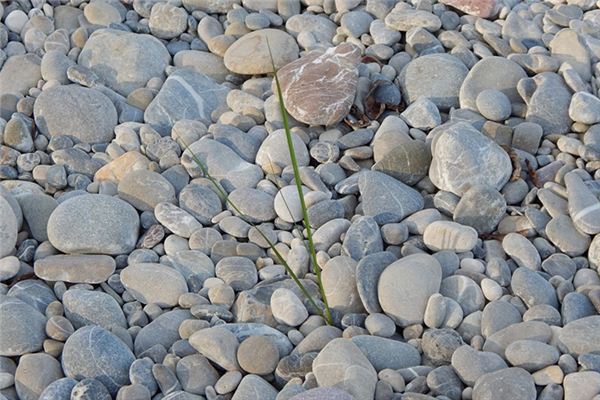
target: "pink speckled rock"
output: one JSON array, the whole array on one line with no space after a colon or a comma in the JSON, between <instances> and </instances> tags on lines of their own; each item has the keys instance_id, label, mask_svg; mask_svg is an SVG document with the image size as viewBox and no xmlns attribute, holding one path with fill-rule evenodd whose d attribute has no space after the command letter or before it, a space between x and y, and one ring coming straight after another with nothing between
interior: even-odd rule
<instances>
[{"instance_id":1,"label":"pink speckled rock","mask_svg":"<svg viewBox=\"0 0 600 400\"><path fill-rule=\"evenodd\" d=\"M333 48L328 49L325 53L314 51L299 59L288 64L279 70L278 75L281 85L284 101L288 112L297 120L310 125L334 125L343 119L348 113L351 107L355 96L358 77L357 67L360 62L360 49L353 45L345 43Z\"/></svg>"},{"instance_id":2,"label":"pink speckled rock","mask_svg":"<svg viewBox=\"0 0 600 400\"><path fill-rule=\"evenodd\" d=\"M442 3L455 8L467 14L475 16L482 18L487 18L494 17L498 12L501 7L497 0L440 0Z\"/></svg>"}]
</instances>

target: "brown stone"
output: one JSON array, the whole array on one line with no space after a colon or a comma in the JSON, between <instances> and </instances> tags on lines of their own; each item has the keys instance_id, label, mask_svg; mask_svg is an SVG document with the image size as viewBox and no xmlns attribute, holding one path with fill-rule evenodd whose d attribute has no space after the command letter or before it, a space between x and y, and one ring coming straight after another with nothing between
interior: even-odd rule
<instances>
[{"instance_id":1,"label":"brown stone","mask_svg":"<svg viewBox=\"0 0 600 400\"><path fill-rule=\"evenodd\" d=\"M489 18L494 16L498 13L500 6L496 0L439 0L444 4L448 5L461 11L467 14L475 16L482 18Z\"/></svg>"},{"instance_id":2,"label":"brown stone","mask_svg":"<svg viewBox=\"0 0 600 400\"><path fill-rule=\"evenodd\" d=\"M95 173L94 180L97 181L107 180L112 181L118 184L123 177L130 171L144 169L148 169L150 162L147 158L137 151L130 151L113 160L101 168Z\"/></svg>"},{"instance_id":3,"label":"brown stone","mask_svg":"<svg viewBox=\"0 0 600 400\"><path fill-rule=\"evenodd\" d=\"M288 64L279 70L278 75L281 85L285 105L289 113L297 120L310 125L335 125L345 117L349 112L355 96L358 79L357 67L360 62L360 49L353 45L345 43L336 47L328 49L325 53L314 51L299 59Z\"/></svg>"}]
</instances>

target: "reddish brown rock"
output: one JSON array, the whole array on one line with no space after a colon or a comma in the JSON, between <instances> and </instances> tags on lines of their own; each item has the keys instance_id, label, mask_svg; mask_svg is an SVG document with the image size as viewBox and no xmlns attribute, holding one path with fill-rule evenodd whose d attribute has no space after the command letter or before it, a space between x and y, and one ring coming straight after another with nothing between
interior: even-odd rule
<instances>
[{"instance_id":1,"label":"reddish brown rock","mask_svg":"<svg viewBox=\"0 0 600 400\"><path fill-rule=\"evenodd\" d=\"M280 69L278 73L287 110L295 119L310 125L334 125L343 119L349 112L355 96L358 77L357 67L360 61L360 49L353 45L345 43L333 48L328 49L325 53L314 51Z\"/></svg>"},{"instance_id":2,"label":"reddish brown rock","mask_svg":"<svg viewBox=\"0 0 600 400\"><path fill-rule=\"evenodd\" d=\"M440 2L447 5L457 9L467 14L475 16L482 18L487 18L494 17L498 12L501 6L497 0L440 0Z\"/></svg>"}]
</instances>

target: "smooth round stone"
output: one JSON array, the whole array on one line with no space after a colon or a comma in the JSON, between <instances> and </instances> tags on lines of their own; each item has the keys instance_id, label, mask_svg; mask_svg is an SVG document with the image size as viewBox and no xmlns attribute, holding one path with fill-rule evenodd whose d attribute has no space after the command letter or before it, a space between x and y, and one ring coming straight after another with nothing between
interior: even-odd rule
<instances>
[{"instance_id":1,"label":"smooth round stone","mask_svg":"<svg viewBox=\"0 0 600 400\"><path fill-rule=\"evenodd\" d=\"M402 94L409 104L414 102L419 99L426 98L433 102L440 110L447 110L453 107L458 107L459 103L459 92L462 84L469 71L459 59L449 54L431 54L418 57L413 60L405 66L399 75L399 81Z\"/></svg>"},{"instance_id":2,"label":"smooth round stone","mask_svg":"<svg viewBox=\"0 0 600 400\"><path fill-rule=\"evenodd\" d=\"M374 313L368 315L365 321L365 327L373 336L388 337L393 336L396 331L396 326L394 322L391 318L384 314L378 313Z\"/></svg>"},{"instance_id":3,"label":"smooth round stone","mask_svg":"<svg viewBox=\"0 0 600 400\"><path fill-rule=\"evenodd\" d=\"M46 319L44 315L30 305L15 297L11 297L0 295L0 326L4 327L0 331L0 356L19 356L23 354L39 351L42 347L43 342L46 337L45 332Z\"/></svg>"},{"instance_id":4,"label":"smooth round stone","mask_svg":"<svg viewBox=\"0 0 600 400\"><path fill-rule=\"evenodd\" d=\"M457 123L443 126L432 142L432 161L429 176L433 184L440 189L449 191L461 197L472 185L487 185L499 191L507 183L512 173L512 164L508 155L498 144L481 133L472 126L464 122Z\"/></svg>"},{"instance_id":5,"label":"smooth round stone","mask_svg":"<svg viewBox=\"0 0 600 400\"><path fill-rule=\"evenodd\" d=\"M265 173L278 173L284 168L292 165L290 155L288 148L286 135L284 130L277 130L269 135L262 143L256 155L256 164L260 165ZM292 140L295 154L299 167L307 166L310 160L309 153L304 143L298 135L292 134Z\"/></svg>"},{"instance_id":6,"label":"smooth round stone","mask_svg":"<svg viewBox=\"0 0 600 400\"><path fill-rule=\"evenodd\" d=\"M77 329L87 325L97 325L109 330L114 326L119 326L127 329L127 322L119 304L112 296L103 292L88 290L67 290L63 295L62 300L66 317L72 322L74 327Z\"/></svg>"},{"instance_id":7,"label":"smooth round stone","mask_svg":"<svg viewBox=\"0 0 600 400\"><path fill-rule=\"evenodd\" d=\"M479 93L476 98L476 106L479 113L489 120L501 122L510 117L512 111L510 99L501 91L494 89L486 89Z\"/></svg>"},{"instance_id":8,"label":"smooth round stone","mask_svg":"<svg viewBox=\"0 0 600 400\"><path fill-rule=\"evenodd\" d=\"M477 231L471 227L448 221L435 221L428 225L425 229L423 236L423 241L427 247L434 251L449 250L458 253L469 251L475 247L478 238Z\"/></svg>"},{"instance_id":9,"label":"smooth round stone","mask_svg":"<svg viewBox=\"0 0 600 400\"><path fill-rule=\"evenodd\" d=\"M517 323L521 322L522 318L521 314L517 308L510 303L505 301L492 301L486 305L481 316L481 332L484 338L489 336L500 330Z\"/></svg>"},{"instance_id":10,"label":"smooth round stone","mask_svg":"<svg viewBox=\"0 0 600 400\"><path fill-rule=\"evenodd\" d=\"M115 260L112 257L103 255L52 255L35 261L34 270L36 276L47 281L61 281L71 283L81 283L98 284L107 281L110 276L114 273L116 266Z\"/></svg>"},{"instance_id":11,"label":"smooth round stone","mask_svg":"<svg viewBox=\"0 0 600 400\"><path fill-rule=\"evenodd\" d=\"M4 197L0 196L0 258L3 258L12 253L17 242L17 237L19 226L17 218L9 202Z\"/></svg>"},{"instance_id":12,"label":"smooth round stone","mask_svg":"<svg viewBox=\"0 0 600 400\"><path fill-rule=\"evenodd\" d=\"M558 361L560 354L558 350L553 346L538 341L528 340L521 340L511 343L506 349L505 354L506 358L513 366L522 368L528 371L533 372L537 371L547 366L554 364Z\"/></svg>"},{"instance_id":13,"label":"smooth round stone","mask_svg":"<svg viewBox=\"0 0 600 400\"><path fill-rule=\"evenodd\" d=\"M331 387L319 387L311 389L302 392L291 397L290 400L321 400L325 399L332 400L350 400L355 399L349 393L343 390Z\"/></svg>"},{"instance_id":14,"label":"smooth round stone","mask_svg":"<svg viewBox=\"0 0 600 400\"><path fill-rule=\"evenodd\" d=\"M535 246L525 237L517 233L510 233L505 236L502 242L502 246L505 252L521 267L525 267L534 270L540 270L541 258Z\"/></svg>"},{"instance_id":15,"label":"smooth round stone","mask_svg":"<svg viewBox=\"0 0 600 400\"><path fill-rule=\"evenodd\" d=\"M265 375L274 371L279 361L279 352L272 340L264 336L252 336L241 343L237 351L237 359L241 368L247 372L259 375Z\"/></svg>"},{"instance_id":16,"label":"smooth round stone","mask_svg":"<svg viewBox=\"0 0 600 400\"><path fill-rule=\"evenodd\" d=\"M13 32L20 33L28 21L28 17L26 13L21 10L17 9L17 10L12 11L6 15L5 22L7 28Z\"/></svg>"},{"instance_id":17,"label":"smooth round stone","mask_svg":"<svg viewBox=\"0 0 600 400\"><path fill-rule=\"evenodd\" d=\"M223 327L218 326L196 331L189 339L190 345L196 349L201 354L213 362L220 367L228 371L240 370L236 355L239 344L238 340L234 334Z\"/></svg>"},{"instance_id":18,"label":"smooth round stone","mask_svg":"<svg viewBox=\"0 0 600 400\"><path fill-rule=\"evenodd\" d=\"M122 20L121 16L118 10L107 2L103 1L96 1L88 4L84 9L84 15L88 21L92 24L97 25L107 26L113 23L120 23Z\"/></svg>"},{"instance_id":19,"label":"smooth round stone","mask_svg":"<svg viewBox=\"0 0 600 400\"><path fill-rule=\"evenodd\" d=\"M455 350L452 355L451 364L454 369L463 382L470 386L474 385L482 375L507 368L506 362L498 355L494 353L478 351L467 345L463 345Z\"/></svg>"},{"instance_id":20,"label":"smooth round stone","mask_svg":"<svg viewBox=\"0 0 600 400\"><path fill-rule=\"evenodd\" d=\"M185 309L176 309L162 313L138 332L135 338L134 347L135 353L139 356L154 346L159 345L169 350L173 344L181 338L179 334L179 328L183 321L192 318L189 310Z\"/></svg>"},{"instance_id":21,"label":"smooth round stone","mask_svg":"<svg viewBox=\"0 0 600 400\"><path fill-rule=\"evenodd\" d=\"M574 225L570 217L566 215L558 215L549 222L546 227L546 232L548 239L564 253L569 256L574 257L584 254L587 250L590 244L591 240L589 236L579 231Z\"/></svg>"},{"instance_id":22,"label":"smooth round stone","mask_svg":"<svg viewBox=\"0 0 600 400\"><path fill-rule=\"evenodd\" d=\"M202 228L202 225L191 214L169 202L163 202L157 204L154 210L154 215L159 222L173 233L184 238L189 238L193 232Z\"/></svg>"},{"instance_id":23,"label":"smooth round stone","mask_svg":"<svg viewBox=\"0 0 600 400\"><path fill-rule=\"evenodd\" d=\"M572 321L565 325L559 334L558 338L561 344L563 344L570 354L577 356L589 353L597 353L600 349L600 339L597 333L600 326L600 316L594 315Z\"/></svg>"},{"instance_id":24,"label":"smooth round stone","mask_svg":"<svg viewBox=\"0 0 600 400\"><path fill-rule=\"evenodd\" d=\"M403 258L389 265L382 273L379 278L378 289L379 302L383 311L395 321L399 326L404 327L422 322L429 297L439 291L442 278L442 270L438 261L429 255L423 254L415 254ZM415 294L410 296L405 296L408 292Z\"/></svg>"},{"instance_id":25,"label":"smooth round stone","mask_svg":"<svg viewBox=\"0 0 600 400\"><path fill-rule=\"evenodd\" d=\"M476 100L478 95L485 90L490 89L498 90L507 96L511 103L518 103L523 101L517 91L517 84L522 78L526 78L527 74L517 63L501 57L493 56L484 58L473 66L462 83L460 91L460 107L473 110L477 110ZM494 79L489 79L490 76L494 76Z\"/></svg>"},{"instance_id":26,"label":"smooth round stone","mask_svg":"<svg viewBox=\"0 0 600 400\"><path fill-rule=\"evenodd\" d=\"M19 399L26 400L37 400L47 386L56 380L64 377L60 363L53 357L44 353L22 355L19 360L15 375L15 388Z\"/></svg>"},{"instance_id":27,"label":"smooth round stone","mask_svg":"<svg viewBox=\"0 0 600 400\"><path fill-rule=\"evenodd\" d=\"M216 277L221 278L226 284L230 286L236 291L240 291L250 289L258 282L258 276L256 267L250 259L243 257L226 257L218 262L215 267L215 273Z\"/></svg>"},{"instance_id":28,"label":"smooth round stone","mask_svg":"<svg viewBox=\"0 0 600 400\"><path fill-rule=\"evenodd\" d=\"M172 307L178 304L179 296L188 292L188 287L184 278L177 270L160 264L146 263L130 265L121 271L121 281L127 290L139 301L144 304L149 304L154 303L162 307Z\"/></svg>"},{"instance_id":29,"label":"smooth round stone","mask_svg":"<svg viewBox=\"0 0 600 400\"><path fill-rule=\"evenodd\" d=\"M78 63L83 66L89 68L96 74L112 89L125 96L134 90L144 86L152 77L162 77L166 67L170 62L171 58L167 50L160 40L149 35L110 29L101 29L94 32L86 42L78 58Z\"/></svg>"},{"instance_id":30,"label":"smooth round stone","mask_svg":"<svg viewBox=\"0 0 600 400\"><path fill-rule=\"evenodd\" d=\"M277 216L274 207L274 197L262 190L249 188L241 188L235 190L229 194L229 198L228 208L237 215L237 210L233 209L231 203L235 204L237 209L241 212L245 220L248 220L253 223L257 223L271 221Z\"/></svg>"},{"instance_id":31,"label":"smooth round stone","mask_svg":"<svg viewBox=\"0 0 600 400\"><path fill-rule=\"evenodd\" d=\"M338 256L329 260L325 265L322 272L322 281L324 293L328 300L329 306L343 314L364 312L364 308L357 290L356 275L357 262L349 257L343 256Z\"/></svg>"},{"instance_id":32,"label":"smooth round stone","mask_svg":"<svg viewBox=\"0 0 600 400\"><path fill-rule=\"evenodd\" d=\"M48 221L48 237L53 246L64 253L95 254L103 254L114 255L128 253L134 249L138 238L139 218L135 209L127 203L119 199L105 195L84 195L73 197L61 203L53 212Z\"/></svg>"},{"instance_id":33,"label":"smooth round stone","mask_svg":"<svg viewBox=\"0 0 600 400\"><path fill-rule=\"evenodd\" d=\"M185 10L168 3L157 3L152 7L149 22L149 27L152 35L158 38L167 40L177 37L187 29L187 19L188 15Z\"/></svg>"},{"instance_id":34,"label":"smooth round stone","mask_svg":"<svg viewBox=\"0 0 600 400\"><path fill-rule=\"evenodd\" d=\"M421 345L424 358L430 362L435 366L447 365L451 362L452 354L464 343L460 335L455 331L451 329L429 329L423 335Z\"/></svg>"},{"instance_id":35,"label":"smooth round stone","mask_svg":"<svg viewBox=\"0 0 600 400\"><path fill-rule=\"evenodd\" d=\"M15 378L16 364L11 358L7 357L0 357L0 390L8 388L14 385Z\"/></svg>"},{"instance_id":36,"label":"smooth round stone","mask_svg":"<svg viewBox=\"0 0 600 400\"><path fill-rule=\"evenodd\" d=\"M56 86L42 92L34 104L34 112L36 125L41 132L49 136L66 135L73 137L82 142L91 144L100 143L108 143L114 136L113 130L117 123L117 112L111 100L99 91L74 85Z\"/></svg>"},{"instance_id":37,"label":"smooth round stone","mask_svg":"<svg viewBox=\"0 0 600 400\"><path fill-rule=\"evenodd\" d=\"M485 298L491 301L497 300L503 295L503 291L501 286L495 281L491 279L486 278L481 281L481 285L482 293L484 294Z\"/></svg>"},{"instance_id":38,"label":"smooth round stone","mask_svg":"<svg viewBox=\"0 0 600 400\"><path fill-rule=\"evenodd\" d=\"M420 365L421 361L421 357L417 349L409 344L394 340L375 336L363 335L352 336L352 341L366 356L369 361L378 372L384 369L397 369L408 368Z\"/></svg>"},{"instance_id":39,"label":"smooth round stone","mask_svg":"<svg viewBox=\"0 0 600 400\"><path fill-rule=\"evenodd\" d=\"M13 256L8 256L0 259L0 281L6 281L12 278L18 274L21 265L20 261L17 257Z\"/></svg>"},{"instance_id":40,"label":"smooth round stone","mask_svg":"<svg viewBox=\"0 0 600 400\"><path fill-rule=\"evenodd\" d=\"M357 345L352 340L343 338L338 338L329 342L313 361L313 372L319 386L334 386L344 390L356 398L362 399L373 398L377 381L377 375L375 370L369 361ZM333 364L337 368L330 368Z\"/></svg>"},{"instance_id":41,"label":"smooth round stone","mask_svg":"<svg viewBox=\"0 0 600 400\"><path fill-rule=\"evenodd\" d=\"M528 372L521 368L508 368L482 375L473 388L473 399L480 399L499 400L509 398L517 400L535 400L537 395L535 385L532 377ZM506 382L510 382L509 386Z\"/></svg>"},{"instance_id":42,"label":"smooth round stone","mask_svg":"<svg viewBox=\"0 0 600 400\"><path fill-rule=\"evenodd\" d=\"M273 29L264 29L246 34L233 43L227 50L224 55L224 61L225 65L230 71L238 74L247 75L265 74L273 72L273 62L276 68L280 68L298 58L299 48L294 38L284 31Z\"/></svg>"},{"instance_id":43,"label":"smooth round stone","mask_svg":"<svg viewBox=\"0 0 600 400\"><path fill-rule=\"evenodd\" d=\"M566 375L563 382L564 392L564 400L573 400L597 397L596 396L600 387L600 374L596 371L581 371L579 372L573 373Z\"/></svg>"},{"instance_id":44,"label":"smooth round stone","mask_svg":"<svg viewBox=\"0 0 600 400\"><path fill-rule=\"evenodd\" d=\"M69 320L62 316L58 315L53 315L55 316L50 317L46 325L46 333L49 338L60 341L65 341L75 330L73 326Z\"/></svg>"},{"instance_id":45,"label":"smooth round stone","mask_svg":"<svg viewBox=\"0 0 600 400\"><path fill-rule=\"evenodd\" d=\"M600 113L600 100L593 95L586 92L577 92L572 96L569 108L569 116L575 121L590 125L600 122L600 117L598 116Z\"/></svg>"},{"instance_id":46,"label":"smooth round stone","mask_svg":"<svg viewBox=\"0 0 600 400\"><path fill-rule=\"evenodd\" d=\"M99 381L95 379L91 379L87 378L77 383L73 388L71 394L71 400L111 400L112 398L106 387Z\"/></svg>"},{"instance_id":47,"label":"smooth round stone","mask_svg":"<svg viewBox=\"0 0 600 400\"><path fill-rule=\"evenodd\" d=\"M506 211L506 202L503 196L494 188L483 185L476 185L469 188L461 198L454 211L453 218L455 222L472 227L480 234L493 232L504 215Z\"/></svg>"},{"instance_id":48,"label":"smooth round stone","mask_svg":"<svg viewBox=\"0 0 600 400\"><path fill-rule=\"evenodd\" d=\"M183 357L177 364L176 369L176 374L178 379L181 384L183 389L187 392L200 395L204 394L208 386L215 386L220 377L217 371L206 358L199 354L194 354Z\"/></svg>"},{"instance_id":49,"label":"smooth round stone","mask_svg":"<svg viewBox=\"0 0 600 400\"><path fill-rule=\"evenodd\" d=\"M211 223L212 218L222 211L222 205L219 196L207 186L192 183L184 187L179 194L179 204L181 208L189 213L202 223L207 225ZM235 191L230 194L229 199L237 205L240 204L232 199L231 196Z\"/></svg>"},{"instance_id":50,"label":"smooth round stone","mask_svg":"<svg viewBox=\"0 0 600 400\"><path fill-rule=\"evenodd\" d=\"M232 400L247 399L257 395L262 399L273 399L277 396L278 392L269 382L257 375L252 374L248 374L241 380L232 399Z\"/></svg>"},{"instance_id":51,"label":"smooth round stone","mask_svg":"<svg viewBox=\"0 0 600 400\"><path fill-rule=\"evenodd\" d=\"M535 321L529 321L513 324L500 330L489 336L485 342L483 348L484 351L491 351L503 356L506 348L509 345L513 342L519 340L536 340L546 343L550 341L552 334L550 326L543 322Z\"/></svg>"},{"instance_id":52,"label":"smooth round stone","mask_svg":"<svg viewBox=\"0 0 600 400\"><path fill-rule=\"evenodd\" d=\"M343 243L343 252L356 260L360 260L367 255L383 251L383 243L379 227L373 218L369 216L365 216L356 218L346 233Z\"/></svg>"},{"instance_id":53,"label":"smooth round stone","mask_svg":"<svg viewBox=\"0 0 600 400\"><path fill-rule=\"evenodd\" d=\"M62 366L66 376L79 380L90 378L96 379L103 383L112 395L116 395L119 387L129 383L128 371L135 358L128 346L116 336L103 328L96 326L86 326L76 331L66 342L62 354Z\"/></svg>"},{"instance_id":54,"label":"smooth round stone","mask_svg":"<svg viewBox=\"0 0 600 400\"><path fill-rule=\"evenodd\" d=\"M308 317L308 311L302 302L294 292L285 288L280 288L275 290L271 296L270 303L273 315L277 322L291 326L297 326L303 323Z\"/></svg>"},{"instance_id":55,"label":"smooth round stone","mask_svg":"<svg viewBox=\"0 0 600 400\"><path fill-rule=\"evenodd\" d=\"M65 400L69 399L73 388L77 383L76 379L68 378L61 378L49 384L39 396L38 400Z\"/></svg>"},{"instance_id":56,"label":"smooth round stone","mask_svg":"<svg viewBox=\"0 0 600 400\"><path fill-rule=\"evenodd\" d=\"M477 283L467 276L461 275L454 275L444 279L441 283L440 292L441 294L454 300L459 303L463 310L464 315L468 315L479 310L482 310L485 304L485 299L481 290Z\"/></svg>"},{"instance_id":57,"label":"smooth round stone","mask_svg":"<svg viewBox=\"0 0 600 400\"><path fill-rule=\"evenodd\" d=\"M274 199L274 209L278 217L287 222L293 223L301 221L303 218L303 212L300 199L298 195L298 191L296 185L290 185L282 188L276 195ZM306 187L302 186L302 192L305 197L311 190Z\"/></svg>"},{"instance_id":58,"label":"smooth round stone","mask_svg":"<svg viewBox=\"0 0 600 400\"><path fill-rule=\"evenodd\" d=\"M146 170L136 170L127 173L121 180L118 185L118 194L121 199L126 201L140 211L153 211L157 204L164 202L176 203L175 190L172 185L168 180L158 173Z\"/></svg>"},{"instance_id":59,"label":"smooth round stone","mask_svg":"<svg viewBox=\"0 0 600 400\"><path fill-rule=\"evenodd\" d=\"M206 51L189 50L178 51L173 58L173 62L176 67L193 69L197 72L205 75L220 83L224 82L226 78L230 73L225 66L222 58L216 55Z\"/></svg>"}]
</instances>

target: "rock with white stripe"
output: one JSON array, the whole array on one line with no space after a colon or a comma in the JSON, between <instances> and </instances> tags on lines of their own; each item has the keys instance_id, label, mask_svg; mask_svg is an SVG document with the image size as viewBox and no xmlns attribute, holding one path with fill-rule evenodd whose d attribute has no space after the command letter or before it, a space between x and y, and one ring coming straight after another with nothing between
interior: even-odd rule
<instances>
[{"instance_id":1,"label":"rock with white stripe","mask_svg":"<svg viewBox=\"0 0 600 400\"><path fill-rule=\"evenodd\" d=\"M355 96L358 79L358 72L357 67L360 62L360 49L353 45L345 43L336 47L328 49L325 53L314 51L299 59L288 64L279 70L278 74L285 104L288 111L295 119L310 125L335 125L345 117L350 110Z\"/></svg>"},{"instance_id":2,"label":"rock with white stripe","mask_svg":"<svg viewBox=\"0 0 600 400\"><path fill-rule=\"evenodd\" d=\"M568 194L568 209L574 224L580 230L588 234L596 234L600 232L600 202L576 172L572 172L567 174L564 178Z\"/></svg>"},{"instance_id":3,"label":"rock with white stripe","mask_svg":"<svg viewBox=\"0 0 600 400\"><path fill-rule=\"evenodd\" d=\"M160 91L146 109L144 115L145 122L150 124L163 136L169 134L174 123L180 120L199 120L207 125L211 124L211 113L216 109L226 104L226 99L229 89L217 83L207 76L188 69L179 69L172 73L165 82Z\"/></svg>"}]
</instances>

